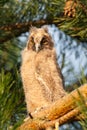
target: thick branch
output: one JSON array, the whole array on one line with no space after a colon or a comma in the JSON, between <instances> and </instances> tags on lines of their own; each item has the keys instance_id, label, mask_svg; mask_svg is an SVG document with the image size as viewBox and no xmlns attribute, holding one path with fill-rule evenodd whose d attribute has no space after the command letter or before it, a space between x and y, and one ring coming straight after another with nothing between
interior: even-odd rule
<instances>
[{"instance_id":1,"label":"thick branch","mask_svg":"<svg viewBox=\"0 0 87 130\"><path fill-rule=\"evenodd\" d=\"M64 23L65 20L68 24L68 22L73 20L73 18L69 18L63 17L65 18L59 18L51 20L48 20L44 19L46 20L31 21L23 23L18 23L14 24L10 25L12 24L8 25L5 25L0 27L0 31L2 35L0 37L0 43L2 43L12 39L12 38L20 36L21 34L27 32L31 26L39 26L39 27L43 25L55 24L57 26L61 29L62 29L62 26ZM79 28L73 27L69 29L73 30L71 31L76 31L77 29L77 32L80 32L80 30L84 30L84 28Z\"/></svg>"},{"instance_id":2,"label":"thick branch","mask_svg":"<svg viewBox=\"0 0 87 130\"><path fill-rule=\"evenodd\" d=\"M4 26L6 25L0 27L0 31L6 32L5 36L1 37L0 38L0 43L2 43L15 37L19 36L23 33L27 32L31 26L41 26L45 24L52 24L53 23L51 19L51 21L44 20L41 20L37 21L33 21L22 23L17 23L12 25L8 25Z\"/></svg>"},{"instance_id":3,"label":"thick branch","mask_svg":"<svg viewBox=\"0 0 87 130\"><path fill-rule=\"evenodd\" d=\"M33 128L35 130L41 130L42 128L46 128L48 126L52 126L56 123L54 122L59 122L59 125L61 125L69 121L73 120L81 114L80 107L77 107L76 102L80 100L81 98L81 97L78 92L79 91L82 95L84 98L85 101L87 98L87 84L84 84L86 85L80 87L80 89L79 87L77 92L77 89L72 92L69 94L68 94L60 100L57 101L47 108L42 110L41 111L36 113L37 114L32 114L34 118L34 119L26 121L27 122L23 123L19 129L23 130L24 128L31 129Z\"/></svg>"}]
</instances>

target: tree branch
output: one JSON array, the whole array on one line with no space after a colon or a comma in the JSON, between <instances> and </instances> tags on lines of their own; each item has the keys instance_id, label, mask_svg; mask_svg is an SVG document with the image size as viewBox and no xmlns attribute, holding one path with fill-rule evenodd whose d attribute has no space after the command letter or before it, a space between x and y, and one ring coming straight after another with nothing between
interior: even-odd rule
<instances>
[{"instance_id":1,"label":"tree branch","mask_svg":"<svg viewBox=\"0 0 87 130\"><path fill-rule=\"evenodd\" d=\"M44 20L40 20L38 21L33 21L22 23L18 23L10 25L5 25L0 27L0 31L6 32L6 34L2 37L1 35L0 39L0 43L2 43L15 37L19 36L23 33L27 32L31 26L41 26L45 24L52 24L53 23L51 19L51 21Z\"/></svg>"},{"instance_id":2,"label":"tree branch","mask_svg":"<svg viewBox=\"0 0 87 130\"><path fill-rule=\"evenodd\" d=\"M36 130L40 130L45 128L49 126L54 126L55 123L58 122L60 126L61 125L65 123L69 122L73 120L80 119L81 112L80 107L79 108L76 104L77 101L80 101L81 97L79 93L83 96L85 103L87 102L86 100L87 98L87 84L84 85L70 93L71 94L68 94L64 97L57 101L47 108L44 109L36 113L32 113L33 119L30 119L25 122L20 126L19 130L25 130L23 129L28 130L26 129L31 130L31 129Z\"/></svg>"},{"instance_id":3,"label":"tree branch","mask_svg":"<svg viewBox=\"0 0 87 130\"><path fill-rule=\"evenodd\" d=\"M63 24L64 26L65 22L64 24L65 20L66 22L67 23L73 20L73 18L72 18L67 17L69 18L65 17L62 18L60 17L56 19L51 20L53 19L50 20L46 19L48 20L44 19L46 20L31 21L23 23L17 23L10 25L12 24L8 25L5 25L0 27L1 36L0 37L0 42L1 44L7 41L12 39L12 38L20 36L21 34L27 32L31 26L35 26L40 27L47 24L47 25L52 24L54 24L59 27L59 28L64 30ZM79 32L83 30L85 29L80 27L77 27L79 28L73 27L69 29L72 31L76 31L77 29L77 33L73 33L75 34L74 37L80 37L80 35L78 35L78 31ZM67 28L64 29L67 30ZM86 40L86 39L84 36L85 40Z\"/></svg>"}]
</instances>

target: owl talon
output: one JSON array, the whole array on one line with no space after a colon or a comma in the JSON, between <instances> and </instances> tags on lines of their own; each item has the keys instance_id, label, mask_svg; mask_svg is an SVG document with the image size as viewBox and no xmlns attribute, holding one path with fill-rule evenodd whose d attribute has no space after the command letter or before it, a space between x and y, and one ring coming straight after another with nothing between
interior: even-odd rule
<instances>
[{"instance_id":1,"label":"owl talon","mask_svg":"<svg viewBox=\"0 0 87 130\"><path fill-rule=\"evenodd\" d=\"M29 113L29 116L32 120L33 118L33 117L31 113Z\"/></svg>"}]
</instances>

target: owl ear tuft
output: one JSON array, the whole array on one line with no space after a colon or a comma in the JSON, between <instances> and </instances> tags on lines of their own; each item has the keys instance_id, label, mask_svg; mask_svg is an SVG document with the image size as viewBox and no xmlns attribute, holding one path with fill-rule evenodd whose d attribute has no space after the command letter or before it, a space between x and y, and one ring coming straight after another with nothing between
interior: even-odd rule
<instances>
[{"instance_id":1,"label":"owl ear tuft","mask_svg":"<svg viewBox=\"0 0 87 130\"><path fill-rule=\"evenodd\" d=\"M37 30L37 28L33 26L30 28L30 33L32 33L32 32Z\"/></svg>"},{"instance_id":2,"label":"owl ear tuft","mask_svg":"<svg viewBox=\"0 0 87 130\"><path fill-rule=\"evenodd\" d=\"M46 33L48 33L48 29L47 26L43 26L45 27L42 27Z\"/></svg>"}]
</instances>

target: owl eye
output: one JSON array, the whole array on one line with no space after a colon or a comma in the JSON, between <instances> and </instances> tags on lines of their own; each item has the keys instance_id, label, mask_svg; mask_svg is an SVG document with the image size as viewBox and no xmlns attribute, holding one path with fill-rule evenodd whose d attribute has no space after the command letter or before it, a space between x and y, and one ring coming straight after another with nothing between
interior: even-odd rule
<instances>
[{"instance_id":1,"label":"owl eye","mask_svg":"<svg viewBox=\"0 0 87 130\"><path fill-rule=\"evenodd\" d=\"M35 46L34 37L31 37L30 42L31 40L30 44L31 43L30 45L32 50L35 50Z\"/></svg>"},{"instance_id":2,"label":"owl eye","mask_svg":"<svg viewBox=\"0 0 87 130\"><path fill-rule=\"evenodd\" d=\"M32 36L31 39L32 43L34 43L34 38Z\"/></svg>"},{"instance_id":3,"label":"owl eye","mask_svg":"<svg viewBox=\"0 0 87 130\"><path fill-rule=\"evenodd\" d=\"M44 36L41 41L41 45L42 44L47 42L46 37L47 36Z\"/></svg>"}]
</instances>

